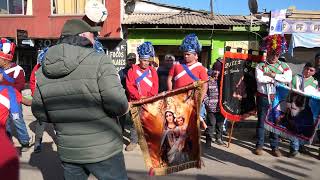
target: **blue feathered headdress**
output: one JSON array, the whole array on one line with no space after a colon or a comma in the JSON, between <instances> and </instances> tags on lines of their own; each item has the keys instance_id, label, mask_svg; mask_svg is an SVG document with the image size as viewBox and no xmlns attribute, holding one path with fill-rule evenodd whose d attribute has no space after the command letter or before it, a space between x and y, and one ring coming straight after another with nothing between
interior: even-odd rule
<instances>
[{"instance_id":1,"label":"blue feathered headdress","mask_svg":"<svg viewBox=\"0 0 320 180\"><path fill-rule=\"evenodd\" d=\"M154 57L155 55L154 49L151 42L144 42L144 43L140 45L137 49L138 53L140 59L149 59L150 57Z\"/></svg>"},{"instance_id":2,"label":"blue feathered headdress","mask_svg":"<svg viewBox=\"0 0 320 180\"><path fill-rule=\"evenodd\" d=\"M48 48L46 48L44 49L39 51L38 53L37 62L40 63L43 61L48 50Z\"/></svg>"},{"instance_id":3,"label":"blue feathered headdress","mask_svg":"<svg viewBox=\"0 0 320 180\"><path fill-rule=\"evenodd\" d=\"M194 34L190 34L186 36L183 41L181 45L180 46L180 50L184 52L200 53L198 52L200 52L202 47L199 41L197 36Z\"/></svg>"}]
</instances>

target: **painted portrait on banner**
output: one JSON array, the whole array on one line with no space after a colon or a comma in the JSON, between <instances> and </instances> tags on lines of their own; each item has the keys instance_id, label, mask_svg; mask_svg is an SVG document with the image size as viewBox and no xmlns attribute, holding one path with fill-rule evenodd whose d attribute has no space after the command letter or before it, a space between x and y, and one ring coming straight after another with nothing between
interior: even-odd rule
<instances>
[{"instance_id":1,"label":"painted portrait on banner","mask_svg":"<svg viewBox=\"0 0 320 180\"><path fill-rule=\"evenodd\" d=\"M150 102L142 104L132 108L131 112L139 135L139 143L144 154L146 164L150 171L153 171L155 175L162 175L171 173L194 167L200 167L200 137L198 113L200 104L198 99L200 91L196 88L176 93L172 92L160 98L156 98Z\"/></svg>"},{"instance_id":2,"label":"painted portrait on banner","mask_svg":"<svg viewBox=\"0 0 320 180\"><path fill-rule=\"evenodd\" d=\"M278 85L276 97L273 103L271 108L269 109L267 118L265 121L265 128L270 131L290 139L298 139L306 143L311 143L314 135L319 123L320 119L319 113L320 109L320 100L318 97L307 95L301 92L294 90L292 90L288 87L282 85Z\"/></svg>"}]
</instances>

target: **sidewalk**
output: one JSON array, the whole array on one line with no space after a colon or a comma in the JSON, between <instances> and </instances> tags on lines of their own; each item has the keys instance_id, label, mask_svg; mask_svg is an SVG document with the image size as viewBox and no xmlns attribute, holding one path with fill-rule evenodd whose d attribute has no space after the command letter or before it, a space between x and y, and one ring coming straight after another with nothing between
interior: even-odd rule
<instances>
[{"instance_id":1,"label":"sidewalk","mask_svg":"<svg viewBox=\"0 0 320 180\"><path fill-rule=\"evenodd\" d=\"M202 148L202 158L204 165L202 169L190 169L167 176L157 177L148 177L142 154L139 148L132 152L124 152L129 179L139 180L142 179L166 179L171 180L175 179L188 180L194 179L201 180L229 179L233 180L262 179L319 179L320 171L320 162L317 158L318 147L312 146L308 147L312 154L310 155L303 155L299 154L296 158L288 158L286 157L276 158L270 155L270 149L266 148L263 156L256 156L251 152L254 148L254 142L255 128L253 126L255 120L236 124L234 131L234 137L230 148L223 147L215 145L212 149ZM53 136L52 126L50 126L44 134L44 148L42 152L38 154L33 153L33 148L21 155L20 160L20 179L25 180L58 180L63 179L62 169L56 151L56 147L52 140L51 136ZM28 124L30 133L33 134L35 127L34 118L31 113L30 107L24 107L24 115L25 119ZM288 143L281 143L281 150L285 156L288 151ZM16 140L16 146L19 146ZM95 179L93 176L89 179Z\"/></svg>"}]
</instances>

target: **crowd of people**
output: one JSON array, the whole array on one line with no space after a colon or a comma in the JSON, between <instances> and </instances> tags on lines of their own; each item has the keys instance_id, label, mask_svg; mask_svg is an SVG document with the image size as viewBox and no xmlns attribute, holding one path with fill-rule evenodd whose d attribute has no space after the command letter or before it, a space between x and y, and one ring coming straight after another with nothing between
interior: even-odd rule
<instances>
[{"instance_id":1,"label":"crowd of people","mask_svg":"<svg viewBox=\"0 0 320 180\"><path fill-rule=\"evenodd\" d=\"M17 169L17 159L8 139L12 136L12 128L16 129L18 139L24 152L34 145L34 152L41 152L41 145L43 132L47 123L53 123L56 137L57 150L64 170L64 179L87 179L91 173L99 179L127 179L126 167L124 162L122 133L127 123L130 127L130 144L126 146L125 151L132 151L138 146L138 135L133 125L130 113L130 102L154 96L164 91L168 91L186 86L198 80L204 81L201 98L206 115L202 115L201 125L206 137L206 145L209 149L213 142L223 146L223 127L225 119L219 110L220 85L222 74L223 58L219 58L210 69L206 69L198 60L201 49L201 44L195 34L190 34L185 37L180 47L183 57L183 61L177 61L174 55L170 54L166 55L160 67L154 63L155 52L151 42L145 42L137 48L138 59L135 52L128 54L125 68L117 72L109 56L101 52L101 46L96 47L97 42L96 35L100 29L91 26L83 20L74 19L66 21L63 27L60 39L56 45L39 52L38 62L33 71L30 83L32 94L32 101L21 96L25 81L24 72L20 66L12 62L15 48L15 44L4 38L0 40L0 125L1 139L7 139L1 144L5 144L12 156L2 157L0 161L14 160ZM289 85L296 89L312 94L319 90L318 81L320 77L320 54L316 55L314 62L305 64L302 74L293 75L289 66L278 59L284 50L268 44L266 61L258 64L256 68L257 94L257 123L256 134L257 138L255 154L263 155L264 137L265 133L264 122L268 109L274 98L276 88L274 83L281 83ZM178 122L172 122L172 118L177 118L173 112L166 111L166 127L167 133L160 145L179 148L179 140L184 135L178 135L168 130L179 126ZM36 119L36 136L35 140L29 136L22 112L22 104L31 105L32 112ZM272 154L277 157L281 156L278 143L279 139L277 135L269 132ZM304 144L297 141L291 141L290 150L290 156L295 156L299 151L306 151ZM166 151L167 162L174 165L182 159L184 154L171 154ZM5 170L1 166L0 177L5 172L16 171L18 169ZM266 44L274 42L266 40Z\"/></svg>"}]
</instances>

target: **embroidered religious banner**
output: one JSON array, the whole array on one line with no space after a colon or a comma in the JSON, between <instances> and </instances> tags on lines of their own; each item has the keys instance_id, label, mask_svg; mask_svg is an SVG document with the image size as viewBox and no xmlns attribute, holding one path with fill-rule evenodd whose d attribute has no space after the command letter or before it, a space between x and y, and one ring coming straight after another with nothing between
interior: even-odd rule
<instances>
[{"instance_id":1,"label":"embroidered religious banner","mask_svg":"<svg viewBox=\"0 0 320 180\"><path fill-rule=\"evenodd\" d=\"M194 167L199 168L201 167L200 156L200 144L199 115L201 91L203 82L197 81L194 84L168 92L164 92L154 97L134 102L132 104L131 112L134 123L138 133L139 141L140 146L144 155L146 166L150 174L155 175L164 175Z\"/></svg>"},{"instance_id":2,"label":"embroidered religious banner","mask_svg":"<svg viewBox=\"0 0 320 180\"><path fill-rule=\"evenodd\" d=\"M220 88L220 105L221 113L229 120L234 121L238 121L247 117L254 114L256 106L255 101L256 86L255 73L256 62L260 62L262 60L262 56L257 56L239 53L234 53L227 51L224 55L224 60L222 74L222 78Z\"/></svg>"},{"instance_id":3,"label":"embroidered religious banner","mask_svg":"<svg viewBox=\"0 0 320 180\"><path fill-rule=\"evenodd\" d=\"M300 91L294 90L286 86L278 84L276 87L276 94L273 102L269 109L266 117L264 126L267 130L275 133L292 140L298 139L303 142L309 144L311 143L316 130L319 124L320 116L319 117L320 109L320 98L316 96L307 95Z\"/></svg>"}]
</instances>

